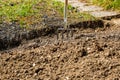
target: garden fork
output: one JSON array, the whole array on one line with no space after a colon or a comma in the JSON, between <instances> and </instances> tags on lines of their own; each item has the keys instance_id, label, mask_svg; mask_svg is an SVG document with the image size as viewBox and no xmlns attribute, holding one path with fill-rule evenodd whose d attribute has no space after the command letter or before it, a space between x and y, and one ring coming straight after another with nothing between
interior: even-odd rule
<instances>
[{"instance_id":1,"label":"garden fork","mask_svg":"<svg viewBox=\"0 0 120 80\"><path fill-rule=\"evenodd\" d=\"M57 39L65 39L66 38L67 39L71 37L73 37L73 31L75 30L70 29L68 23L67 17L68 7L68 0L65 0L64 7L64 27L62 28L58 28L57 33ZM63 34L66 33L66 35Z\"/></svg>"}]
</instances>

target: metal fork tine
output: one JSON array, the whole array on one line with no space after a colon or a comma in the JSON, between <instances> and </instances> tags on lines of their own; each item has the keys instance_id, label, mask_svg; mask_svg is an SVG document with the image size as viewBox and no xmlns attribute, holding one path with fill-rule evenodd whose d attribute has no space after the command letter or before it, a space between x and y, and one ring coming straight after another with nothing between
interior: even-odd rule
<instances>
[{"instance_id":1,"label":"metal fork tine","mask_svg":"<svg viewBox=\"0 0 120 80\"><path fill-rule=\"evenodd\" d=\"M63 34L64 32L62 32L61 36L62 34L62 41L64 39L64 35Z\"/></svg>"},{"instance_id":2,"label":"metal fork tine","mask_svg":"<svg viewBox=\"0 0 120 80\"><path fill-rule=\"evenodd\" d=\"M70 31L70 34L72 38L73 36L73 31Z\"/></svg>"},{"instance_id":3,"label":"metal fork tine","mask_svg":"<svg viewBox=\"0 0 120 80\"><path fill-rule=\"evenodd\" d=\"M58 32L57 37L58 40L59 38L60 37L63 41L64 38L69 39L71 37L73 37L73 30L69 28L68 21L67 20L67 16L68 4L68 0L65 0L64 7L64 28L59 28L57 32ZM66 36L64 34L65 32ZM60 33L60 31L61 31L61 32Z\"/></svg>"}]
</instances>

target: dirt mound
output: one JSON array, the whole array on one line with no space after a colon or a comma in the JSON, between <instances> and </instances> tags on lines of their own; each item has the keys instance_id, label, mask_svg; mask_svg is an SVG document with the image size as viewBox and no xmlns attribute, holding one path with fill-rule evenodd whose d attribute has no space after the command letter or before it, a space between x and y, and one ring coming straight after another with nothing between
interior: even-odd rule
<instances>
[{"instance_id":1,"label":"dirt mound","mask_svg":"<svg viewBox=\"0 0 120 80\"><path fill-rule=\"evenodd\" d=\"M120 78L120 61L119 63L120 57L120 39L119 32L119 27L114 27L110 29L110 28L103 30L103 28L102 27L102 32L101 34L101 29L98 30L84 29L78 31L76 36L75 39L71 40L61 41L57 41L54 37L54 35L45 37L43 38L38 38L28 42L25 44L11 50L8 50L0 52L0 80L17 80L15 79L22 80L119 80ZM89 32L93 33L92 36L87 36ZM112 32L113 28L118 31L116 31ZM97 30L97 33L94 32ZM82 35L79 33L83 33Z\"/></svg>"}]
</instances>

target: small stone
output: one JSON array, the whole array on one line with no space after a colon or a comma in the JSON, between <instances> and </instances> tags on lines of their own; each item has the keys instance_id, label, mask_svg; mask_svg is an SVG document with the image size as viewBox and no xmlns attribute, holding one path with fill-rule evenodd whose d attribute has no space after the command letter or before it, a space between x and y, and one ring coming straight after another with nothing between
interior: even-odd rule
<instances>
[{"instance_id":1,"label":"small stone","mask_svg":"<svg viewBox=\"0 0 120 80\"><path fill-rule=\"evenodd\" d=\"M53 58L49 55L47 56L48 60L51 60Z\"/></svg>"},{"instance_id":2,"label":"small stone","mask_svg":"<svg viewBox=\"0 0 120 80\"><path fill-rule=\"evenodd\" d=\"M86 40L87 42L89 39L89 37L87 37Z\"/></svg>"},{"instance_id":3,"label":"small stone","mask_svg":"<svg viewBox=\"0 0 120 80\"><path fill-rule=\"evenodd\" d=\"M37 64L33 63L33 67Z\"/></svg>"},{"instance_id":4,"label":"small stone","mask_svg":"<svg viewBox=\"0 0 120 80\"><path fill-rule=\"evenodd\" d=\"M91 48L89 46L87 49L88 54L89 53L91 53Z\"/></svg>"},{"instance_id":5,"label":"small stone","mask_svg":"<svg viewBox=\"0 0 120 80\"><path fill-rule=\"evenodd\" d=\"M65 80L69 80L69 77L66 77Z\"/></svg>"},{"instance_id":6,"label":"small stone","mask_svg":"<svg viewBox=\"0 0 120 80\"><path fill-rule=\"evenodd\" d=\"M34 76L37 76L37 73L35 73Z\"/></svg>"},{"instance_id":7,"label":"small stone","mask_svg":"<svg viewBox=\"0 0 120 80\"><path fill-rule=\"evenodd\" d=\"M87 50L88 53L93 53L95 51L94 47L88 47Z\"/></svg>"},{"instance_id":8,"label":"small stone","mask_svg":"<svg viewBox=\"0 0 120 80\"><path fill-rule=\"evenodd\" d=\"M94 56L95 58L99 58L101 56L99 54L95 54Z\"/></svg>"}]
</instances>

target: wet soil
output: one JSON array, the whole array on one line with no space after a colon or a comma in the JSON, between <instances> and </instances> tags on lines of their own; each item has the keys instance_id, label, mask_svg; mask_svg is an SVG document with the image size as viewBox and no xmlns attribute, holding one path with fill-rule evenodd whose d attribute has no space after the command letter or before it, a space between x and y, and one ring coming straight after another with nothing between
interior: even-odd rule
<instances>
[{"instance_id":1,"label":"wet soil","mask_svg":"<svg viewBox=\"0 0 120 80\"><path fill-rule=\"evenodd\" d=\"M91 27L85 28L81 27L77 28L75 32L74 33L74 37L72 40L71 38L64 40L57 40L55 34L52 34L47 36L43 36L26 42L22 42L18 47L12 49L6 50L0 52L0 80L119 80L120 78L120 31L120 27L115 25L113 25L109 27L105 27L89 28Z\"/></svg>"}]
</instances>

